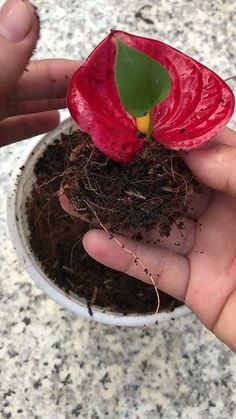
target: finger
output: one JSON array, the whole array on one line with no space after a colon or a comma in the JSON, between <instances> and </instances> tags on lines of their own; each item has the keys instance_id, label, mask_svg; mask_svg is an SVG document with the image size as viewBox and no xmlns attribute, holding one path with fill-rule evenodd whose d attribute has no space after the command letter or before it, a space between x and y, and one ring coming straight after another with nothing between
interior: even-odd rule
<instances>
[{"instance_id":1,"label":"finger","mask_svg":"<svg viewBox=\"0 0 236 419\"><path fill-rule=\"evenodd\" d=\"M60 118L58 111L49 111L37 114L8 118L0 123L0 146L8 145L8 144L35 136L52 130L58 125Z\"/></svg>"},{"instance_id":2,"label":"finger","mask_svg":"<svg viewBox=\"0 0 236 419\"><path fill-rule=\"evenodd\" d=\"M218 133L214 138L214 141L227 145L236 147L236 132L228 127L226 127Z\"/></svg>"},{"instance_id":3,"label":"finger","mask_svg":"<svg viewBox=\"0 0 236 419\"><path fill-rule=\"evenodd\" d=\"M59 195L59 199L62 209L66 212L71 216L76 218L80 218L81 220L89 223L89 221L85 216L83 219L83 216L79 214L72 200L69 199L65 193L67 188L66 185L65 186L60 188Z\"/></svg>"},{"instance_id":4,"label":"finger","mask_svg":"<svg viewBox=\"0 0 236 419\"><path fill-rule=\"evenodd\" d=\"M206 185L216 190L224 192L236 196L236 147L231 146L220 143L214 143L210 148L203 150L193 151L183 158L192 171L198 178L202 182ZM234 133L235 138L236 140L236 133Z\"/></svg>"},{"instance_id":5,"label":"finger","mask_svg":"<svg viewBox=\"0 0 236 419\"><path fill-rule=\"evenodd\" d=\"M17 84L15 95L17 99L22 101L46 99L51 98L65 98L67 91L69 82L73 74L78 68L80 64L79 61L60 59L49 59L47 60L32 61L27 68L27 72L24 73Z\"/></svg>"},{"instance_id":6,"label":"finger","mask_svg":"<svg viewBox=\"0 0 236 419\"><path fill-rule=\"evenodd\" d=\"M28 1L16 0L8 0L0 10L0 49L1 53L0 58L0 96L1 98L9 92L14 89L17 81L27 64L29 59L31 56L37 42L39 30L39 23L36 14L35 9L30 5Z\"/></svg>"},{"instance_id":7,"label":"finger","mask_svg":"<svg viewBox=\"0 0 236 419\"><path fill-rule=\"evenodd\" d=\"M8 115L9 117L14 116L24 115L43 112L47 111L52 110L62 109L66 107L66 100L64 99L49 99L45 100L31 101L15 103L12 107L8 109Z\"/></svg>"},{"instance_id":8,"label":"finger","mask_svg":"<svg viewBox=\"0 0 236 419\"><path fill-rule=\"evenodd\" d=\"M136 255L145 267L147 271L139 263L135 263L134 257L129 254L113 240L108 237L106 232L98 230L90 230L84 237L83 244L89 255L99 262L109 267L127 274L145 282L152 283L148 274L151 274L158 288L178 299L184 301L188 286L189 278L189 265L188 260L184 257L176 254L165 249L149 246L126 238L122 236L117 236L122 244Z\"/></svg>"}]
</instances>

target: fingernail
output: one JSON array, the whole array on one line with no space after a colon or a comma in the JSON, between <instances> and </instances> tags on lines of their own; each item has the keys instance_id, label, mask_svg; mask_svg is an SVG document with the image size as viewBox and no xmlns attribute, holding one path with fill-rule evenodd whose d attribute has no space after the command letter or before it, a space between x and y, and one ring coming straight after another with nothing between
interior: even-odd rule
<instances>
[{"instance_id":1,"label":"fingernail","mask_svg":"<svg viewBox=\"0 0 236 419\"><path fill-rule=\"evenodd\" d=\"M10 41L16 43L22 41L27 35L30 31L32 27L34 20L33 16L33 12L28 2L23 0L7 0L4 4L0 11L0 35L1 35Z\"/></svg>"}]
</instances>

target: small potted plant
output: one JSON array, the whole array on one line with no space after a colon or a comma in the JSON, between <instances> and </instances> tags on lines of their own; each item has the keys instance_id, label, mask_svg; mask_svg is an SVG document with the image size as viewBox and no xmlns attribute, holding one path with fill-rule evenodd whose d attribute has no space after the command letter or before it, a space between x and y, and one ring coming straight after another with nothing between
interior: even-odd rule
<instances>
[{"instance_id":1,"label":"small potted plant","mask_svg":"<svg viewBox=\"0 0 236 419\"><path fill-rule=\"evenodd\" d=\"M228 85L213 72L201 64L164 43L118 31L112 31L95 49L72 78L68 93L68 107L76 126L68 119L54 132L46 136L27 157L17 181L16 192L10 197L10 227L14 243L27 263L33 264L28 269L35 280L48 294L68 308L87 317L114 324L143 325L148 323L159 304L156 300L158 281L135 253L131 253L116 237L116 233L125 233L136 239L164 246L171 236L174 249L178 252L182 237L188 232L187 223L195 223L199 214L199 204L208 200L208 192L195 178L183 162L182 153L205 146L230 119L234 108L234 97ZM146 284L142 285L91 261L83 250L80 239L91 224L106 230L112 240L129 252L135 264L140 264L149 277L155 290ZM179 303L162 294L166 310ZM185 308L179 307L175 309L176 315L185 312ZM167 317L160 313L159 319Z\"/></svg>"}]
</instances>

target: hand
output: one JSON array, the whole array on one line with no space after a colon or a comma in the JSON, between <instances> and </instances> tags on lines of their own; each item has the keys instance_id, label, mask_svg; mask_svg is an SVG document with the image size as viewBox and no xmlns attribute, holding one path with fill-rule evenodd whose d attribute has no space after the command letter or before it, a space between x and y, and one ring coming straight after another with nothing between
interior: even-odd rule
<instances>
[{"instance_id":1,"label":"hand","mask_svg":"<svg viewBox=\"0 0 236 419\"><path fill-rule=\"evenodd\" d=\"M52 130L59 122L59 113L55 110L66 107L66 102L65 98L68 84L71 76L79 66L78 61L62 60L43 60L28 62L36 46L39 34L39 21L37 17L36 10L27 0L8 0L0 10L0 146L6 145L12 142L28 138Z\"/></svg>"},{"instance_id":2,"label":"hand","mask_svg":"<svg viewBox=\"0 0 236 419\"><path fill-rule=\"evenodd\" d=\"M187 164L200 181L212 189L212 198L200 217L196 226L190 236L186 237L188 252L182 242L182 254L173 252L173 243L166 243L165 247L150 246L122 237L121 241L140 258L154 278L158 278L157 285L163 291L183 301L215 335L236 352L236 146L236 132L225 127L208 149L190 152L185 158ZM147 275L136 265L131 257L102 231L92 230L84 236L84 246L88 253L95 259L109 267L126 273L148 283Z\"/></svg>"}]
</instances>

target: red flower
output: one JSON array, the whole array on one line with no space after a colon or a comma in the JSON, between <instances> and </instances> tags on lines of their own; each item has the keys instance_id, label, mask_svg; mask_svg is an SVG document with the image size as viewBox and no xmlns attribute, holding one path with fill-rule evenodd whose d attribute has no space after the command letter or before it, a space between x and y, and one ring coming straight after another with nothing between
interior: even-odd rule
<instances>
[{"instance_id":1,"label":"red flower","mask_svg":"<svg viewBox=\"0 0 236 419\"><path fill-rule=\"evenodd\" d=\"M90 135L96 147L110 158L114 160L126 163L133 160L138 152L142 149L145 139L138 137L135 119L125 111L120 101L114 78L114 68L116 52L115 39L118 35L126 44L143 52L155 59L168 70L172 80L172 86L169 98L154 107L154 120L152 132L152 137L166 147L177 150L188 150L200 147L211 139L226 125L234 110L234 95L226 83L212 71L196 61L177 50L159 41L136 36L120 31L112 31L95 49L84 63L73 76L68 92L68 107L73 118L81 129Z\"/></svg>"}]
</instances>

